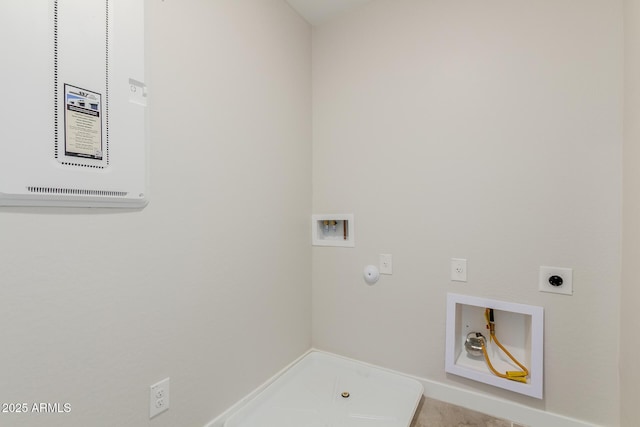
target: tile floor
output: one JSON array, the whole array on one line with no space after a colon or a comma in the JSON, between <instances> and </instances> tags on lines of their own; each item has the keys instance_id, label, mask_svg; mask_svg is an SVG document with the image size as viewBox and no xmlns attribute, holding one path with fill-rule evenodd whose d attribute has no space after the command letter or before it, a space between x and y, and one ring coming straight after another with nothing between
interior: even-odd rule
<instances>
[{"instance_id":1,"label":"tile floor","mask_svg":"<svg viewBox=\"0 0 640 427\"><path fill-rule=\"evenodd\" d=\"M487 415L450 404L423 397L414 417L411 427L526 427L505 420L497 419Z\"/></svg>"}]
</instances>

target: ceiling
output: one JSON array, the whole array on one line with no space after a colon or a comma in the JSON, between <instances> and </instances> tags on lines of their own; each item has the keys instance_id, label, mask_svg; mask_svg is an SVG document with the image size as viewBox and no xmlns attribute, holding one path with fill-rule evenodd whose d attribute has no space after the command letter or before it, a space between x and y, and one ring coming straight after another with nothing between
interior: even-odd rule
<instances>
[{"instance_id":1,"label":"ceiling","mask_svg":"<svg viewBox=\"0 0 640 427\"><path fill-rule=\"evenodd\" d=\"M312 25L317 25L327 20L331 17L339 13L371 1L372 0L286 0L290 5Z\"/></svg>"}]
</instances>

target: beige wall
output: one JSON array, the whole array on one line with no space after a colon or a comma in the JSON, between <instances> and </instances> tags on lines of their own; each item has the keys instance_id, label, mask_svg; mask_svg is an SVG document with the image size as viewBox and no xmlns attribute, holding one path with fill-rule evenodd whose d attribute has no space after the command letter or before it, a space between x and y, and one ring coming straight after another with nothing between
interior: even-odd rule
<instances>
[{"instance_id":1,"label":"beige wall","mask_svg":"<svg viewBox=\"0 0 640 427\"><path fill-rule=\"evenodd\" d=\"M73 209L0 209L0 275L1 375L0 402L70 402L71 414L0 416L0 424L10 426L82 427L115 426L201 427L310 347L310 239L308 231L311 208L311 136L310 27L281 0L160 1L148 0L146 4L151 107L151 204L141 212ZM150 422L148 414L148 385L171 376L171 410Z\"/></svg>"},{"instance_id":2,"label":"beige wall","mask_svg":"<svg viewBox=\"0 0 640 427\"><path fill-rule=\"evenodd\" d=\"M622 103L623 43L621 2L550 0L533 2L377 0L365 7L313 30L313 212L318 213L355 213L356 249L313 248L313 341L317 347L430 379L601 425L619 424L618 342L620 292ZM545 310L545 400L522 397L444 373L445 293L455 292L543 306ZM541 293L537 291L538 269L542 264L574 268L574 295L570 297ZM367 286L361 278L364 265L378 262L379 253L393 253L394 275L384 276L376 286ZM449 258L468 258L469 283L463 284L449 282Z\"/></svg>"},{"instance_id":3,"label":"beige wall","mask_svg":"<svg viewBox=\"0 0 640 427\"><path fill-rule=\"evenodd\" d=\"M640 124L638 120L640 109L640 2L636 0L625 0L625 113L624 164L623 245L621 320L621 346L620 357L622 417L622 426L629 427L637 426L638 420L638 407L640 407L640 369L638 365L638 356L640 349L637 337L640 326L640 316L638 316L638 303L640 299L639 275L635 269L640 255L640 167Z\"/></svg>"},{"instance_id":4,"label":"beige wall","mask_svg":"<svg viewBox=\"0 0 640 427\"><path fill-rule=\"evenodd\" d=\"M157 426L202 426L311 346L311 309L315 346L441 382L599 424L617 425L622 394L622 426L634 426L638 406L636 344L638 291L632 270L640 251L640 178L633 163L640 158L636 117L640 108L637 57L640 10L637 0L626 0L626 93L624 221L621 225L622 12L619 2L584 1L579 7L567 0L520 3L381 0L314 30L313 111L311 115L311 34L308 26L280 0L146 1L151 103L151 204L142 211L0 208L0 321L2 334L0 402L70 402L72 414L2 416L2 423L24 426L148 426L148 386L169 375L172 380L172 409L152 422ZM444 373L444 301L449 291L545 306L545 401L519 397ZM358 241L356 249L309 248L310 170L313 165L313 212L355 212ZM537 293L537 267L546 264L574 267L575 296L565 297ZM360 279L363 265L377 262L378 253L394 254L394 273L370 288ZM469 258L469 283L456 285L447 280L450 257ZM623 287L620 291L620 228L624 225ZM622 379L618 385L617 347L620 342ZM310 143L312 116L314 121L312 166ZM620 297L622 339L618 340ZM313 297L308 282L313 265Z\"/></svg>"}]
</instances>

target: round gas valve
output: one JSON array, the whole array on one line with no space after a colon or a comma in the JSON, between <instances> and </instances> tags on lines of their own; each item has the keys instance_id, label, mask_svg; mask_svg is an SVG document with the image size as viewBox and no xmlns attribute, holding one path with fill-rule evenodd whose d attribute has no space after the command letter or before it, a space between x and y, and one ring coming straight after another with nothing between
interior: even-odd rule
<instances>
[{"instance_id":1,"label":"round gas valve","mask_svg":"<svg viewBox=\"0 0 640 427\"><path fill-rule=\"evenodd\" d=\"M477 332L470 332L467 336L465 342L465 348L469 355L476 357L483 355L483 348L486 344L486 339L481 333Z\"/></svg>"}]
</instances>

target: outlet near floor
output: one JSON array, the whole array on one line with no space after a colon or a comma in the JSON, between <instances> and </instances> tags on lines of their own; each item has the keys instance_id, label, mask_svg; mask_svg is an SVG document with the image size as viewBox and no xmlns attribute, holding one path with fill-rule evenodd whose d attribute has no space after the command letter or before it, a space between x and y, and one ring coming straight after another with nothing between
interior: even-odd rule
<instances>
[{"instance_id":1,"label":"outlet near floor","mask_svg":"<svg viewBox=\"0 0 640 427\"><path fill-rule=\"evenodd\" d=\"M150 387L150 419L165 411L169 409L170 397L170 378L167 378L151 386Z\"/></svg>"}]
</instances>

